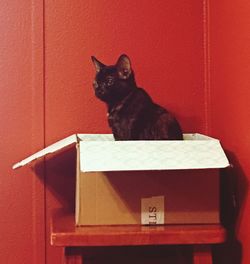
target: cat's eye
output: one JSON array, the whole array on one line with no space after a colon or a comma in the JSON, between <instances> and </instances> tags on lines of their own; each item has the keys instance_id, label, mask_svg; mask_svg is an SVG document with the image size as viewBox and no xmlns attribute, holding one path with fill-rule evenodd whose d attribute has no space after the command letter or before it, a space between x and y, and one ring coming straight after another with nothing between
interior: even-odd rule
<instances>
[{"instance_id":1,"label":"cat's eye","mask_svg":"<svg viewBox=\"0 0 250 264\"><path fill-rule=\"evenodd\" d=\"M106 82L107 85L110 86L114 84L114 78L112 77L107 77Z\"/></svg>"}]
</instances>

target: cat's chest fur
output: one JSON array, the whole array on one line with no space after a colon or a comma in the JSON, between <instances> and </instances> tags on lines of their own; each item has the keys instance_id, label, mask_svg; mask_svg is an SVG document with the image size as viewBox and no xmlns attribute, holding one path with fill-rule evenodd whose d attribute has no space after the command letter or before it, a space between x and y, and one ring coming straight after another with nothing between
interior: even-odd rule
<instances>
[{"instance_id":1,"label":"cat's chest fur","mask_svg":"<svg viewBox=\"0 0 250 264\"><path fill-rule=\"evenodd\" d=\"M132 93L129 95L120 102L108 110L107 116L109 125L112 129L113 135L114 133L115 138L125 139L126 138L130 138L133 130L134 125L137 119L135 112L133 108L134 102L134 93Z\"/></svg>"}]
</instances>

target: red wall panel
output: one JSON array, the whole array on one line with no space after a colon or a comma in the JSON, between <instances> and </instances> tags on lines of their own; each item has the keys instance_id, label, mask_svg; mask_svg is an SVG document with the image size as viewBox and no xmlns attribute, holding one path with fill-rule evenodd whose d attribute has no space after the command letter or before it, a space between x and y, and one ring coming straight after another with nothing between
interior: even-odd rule
<instances>
[{"instance_id":1,"label":"red wall panel","mask_svg":"<svg viewBox=\"0 0 250 264\"><path fill-rule=\"evenodd\" d=\"M203 46L202 5L201 1L149 1L81 1L75 2L65 1L59 4L48 0L46 4L46 28L45 32L46 50L46 137L48 143L65 135L76 131L89 132L110 132L106 120L106 107L94 97L92 86L94 71L90 56L93 55L108 64L115 63L120 53L127 53L131 58L138 84L146 89L156 101L173 111L180 120L185 131L204 131L204 101L203 78Z\"/></svg>"},{"instance_id":2,"label":"red wall panel","mask_svg":"<svg viewBox=\"0 0 250 264\"><path fill-rule=\"evenodd\" d=\"M34 15L40 13L41 7L37 8L36 3L31 4L29 1L13 1L1 3L0 14L0 31L1 35L0 48L0 80L0 123L1 121L0 130L1 146L0 155L0 210L1 214L0 221L0 262L13 264L24 263L44 263L45 259L44 226L44 187L31 170L27 168L14 172L11 168L13 163L32 153L34 150L43 146L43 97L38 96L43 89L41 82L41 78L37 75L41 72L42 63L39 45L41 41L39 37L42 28L39 24L42 16L34 21Z\"/></svg>"},{"instance_id":3,"label":"red wall panel","mask_svg":"<svg viewBox=\"0 0 250 264\"><path fill-rule=\"evenodd\" d=\"M236 236L240 243L240 249L233 247L227 252L238 250L237 254L242 254L242 262L239 262L240 258L226 262L229 263L239 263L246 264L250 263L250 254L249 250L250 246L250 217L249 212L250 208L249 197L249 183L250 167L249 163L250 149L250 136L248 132L250 128L250 110L249 106L250 96L249 84L250 80L249 70L250 46L250 39L249 35L250 27L250 5L249 1L239 0L241 1L215 1L211 0L210 9L210 35L211 57L211 99L210 111L211 115L211 131L213 135L221 139L223 145L228 152L231 160L234 166L233 175L235 179L238 200L240 209L236 224Z\"/></svg>"}]
</instances>

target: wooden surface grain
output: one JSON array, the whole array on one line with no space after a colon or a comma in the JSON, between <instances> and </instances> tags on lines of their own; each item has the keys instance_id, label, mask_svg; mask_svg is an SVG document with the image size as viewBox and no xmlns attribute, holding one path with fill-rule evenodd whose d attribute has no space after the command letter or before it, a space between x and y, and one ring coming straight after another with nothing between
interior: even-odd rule
<instances>
[{"instance_id":1,"label":"wooden surface grain","mask_svg":"<svg viewBox=\"0 0 250 264\"><path fill-rule=\"evenodd\" d=\"M93 226L75 227L74 214L55 214L51 222L51 245L68 247L77 246L114 246L161 245L211 244L215 244L224 242L226 238L226 230L220 225L175 225L153 226L143 226L137 225L133 226Z\"/></svg>"}]
</instances>

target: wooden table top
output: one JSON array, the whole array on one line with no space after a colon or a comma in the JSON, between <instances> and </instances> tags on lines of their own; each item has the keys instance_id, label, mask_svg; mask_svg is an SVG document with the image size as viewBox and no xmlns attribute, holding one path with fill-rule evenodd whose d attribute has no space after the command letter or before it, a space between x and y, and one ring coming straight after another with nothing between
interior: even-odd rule
<instances>
[{"instance_id":1,"label":"wooden table top","mask_svg":"<svg viewBox=\"0 0 250 264\"><path fill-rule=\"evenodd\" d=\"M226 239L226 231L220 224L198 225L175 225L153 226L142 226L138 225L132 226L90 226L76 227L74 215L60 212L55 214L51 220L51 245L56 246L72 247L73 246L129 246L152 245L164 245L199 244L210 244L223 243Z\"/></svg>"}]
</instances>

